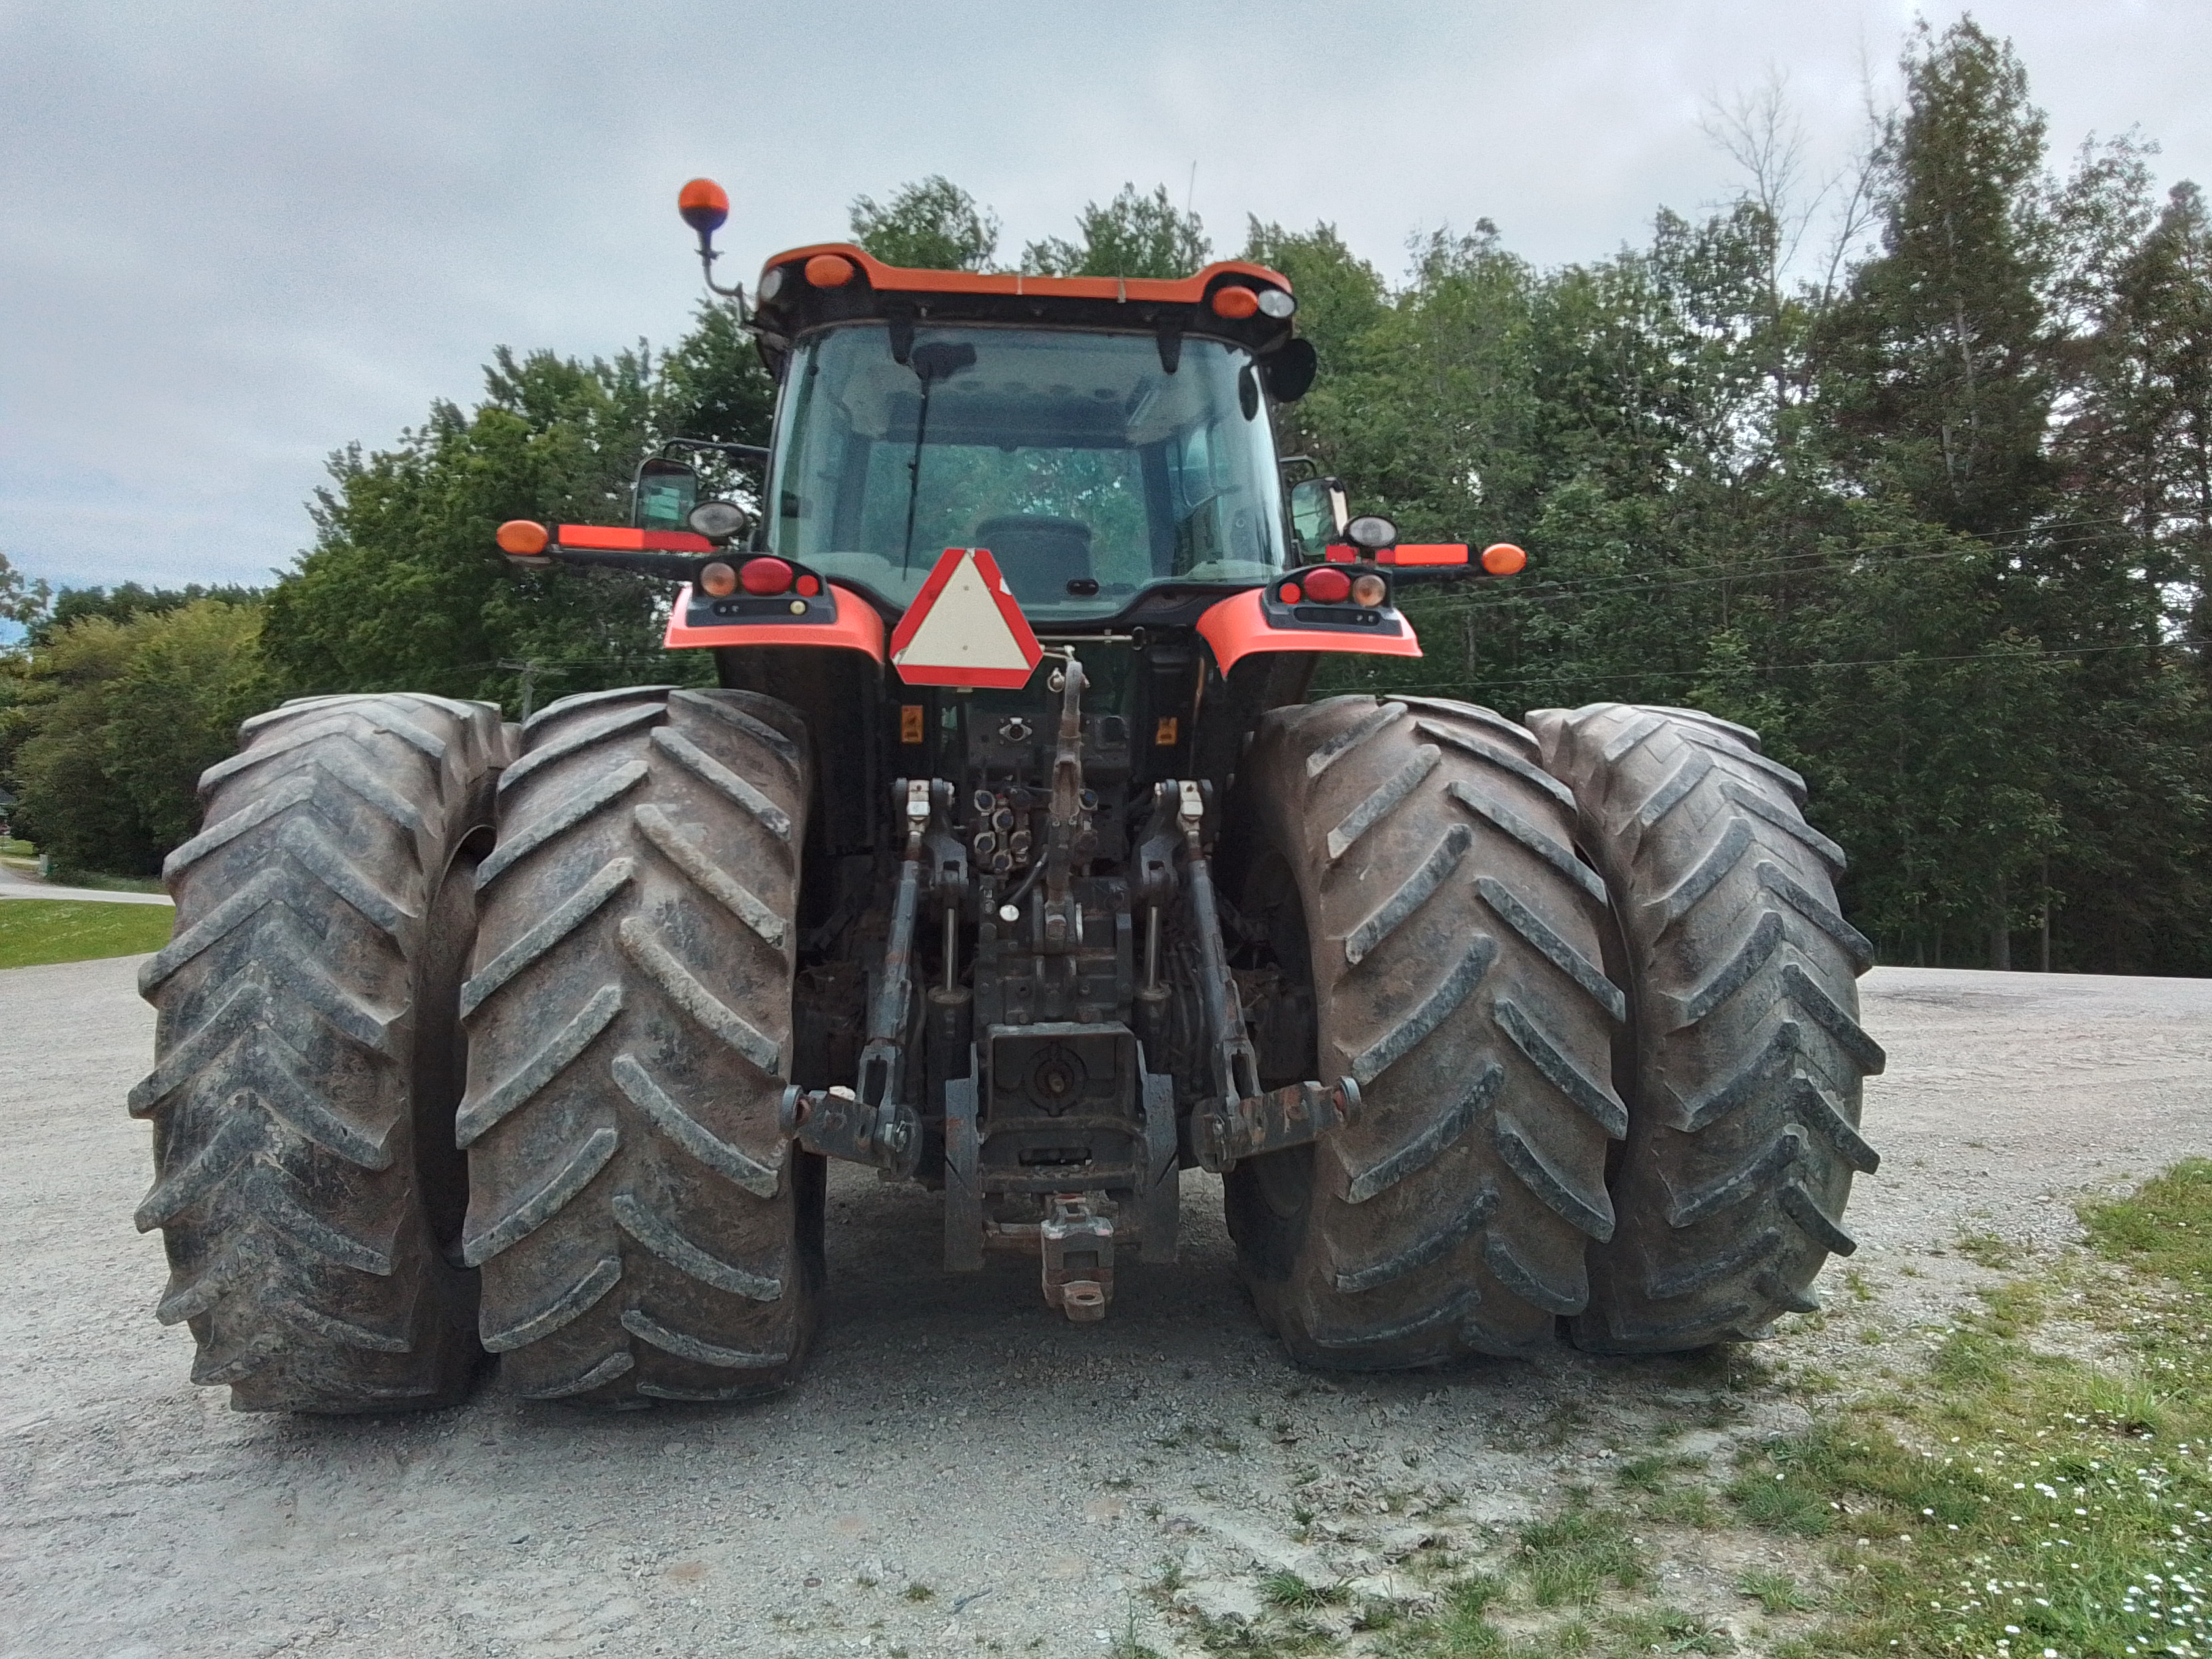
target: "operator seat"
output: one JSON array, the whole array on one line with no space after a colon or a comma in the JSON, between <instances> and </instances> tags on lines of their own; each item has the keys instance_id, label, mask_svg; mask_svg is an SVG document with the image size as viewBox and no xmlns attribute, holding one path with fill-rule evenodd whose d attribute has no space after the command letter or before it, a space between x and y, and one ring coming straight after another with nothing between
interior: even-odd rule
<instances>
[{"instance_id":1,"label":"operator seat","mask_svg":"<svg viewBox=\"0 0 2212 1659\"><path fill-rule=\"evenodd\" d=\"M989 550L1016 593L1043 603L1065 599L1068 582L1092 577L1091 531L1084 522L1064 517L1013 514L996 515L980 520L973 529L972 544Z\"/></svg>"}]
</instances>

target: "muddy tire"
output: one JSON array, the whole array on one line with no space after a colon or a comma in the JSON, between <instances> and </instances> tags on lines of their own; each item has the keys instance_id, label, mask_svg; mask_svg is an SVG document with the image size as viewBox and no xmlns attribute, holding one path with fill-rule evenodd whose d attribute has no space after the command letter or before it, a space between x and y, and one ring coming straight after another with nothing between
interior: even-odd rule
<instances>
[{"instance_id":1,"label":"muddy tire","mask_svg":"<svg viewBox=\"0 0 2212 1659\"><path fill-rule=\"evenodd\" d=\"M229 1386L234 1409L344 1413L414 1409L447 1404L465 1395L481 1356L474 1336L475 1281L457 1258L465 1188L452 1128L462 1072L453 1007L473 933L472 860L489 845L493 780L512 743L491 705L391 694L303 700L246 722L242 752L204 774L204 828L170 855L163 872L178 906L174 937L141 971L140 990L159 1010L154 1070L130 1095L130 1110L153 1121L155 1182L136 1216L141 1231L161 1227L172 1274L156 1316L188 1324L198 1343L193 1381Z\"/></svg>"},{"instance_id":2,"label":"muddy tire","mask_svg":"<svg viewBox=\"0 0 2212 1659\"><path fill-rule=\"evenodd\" d=\"M1584 1250L1613 1229L1603 1178L1607 1146L1626 1121L1609 1081L1610 1049L1624 1003L1600 968L1603 884L1574 854L1571 798L1540 769L1531 734L1489 711L1443 701L1347 696L1267 715L1248 752L1231 818L1258 836L1239 872L1243 913L1271 927L1279 962L1307 953L1322 1081L1350 1076L1362 1092L1357 1114L1316 1146L1245 1162L1230 1173L1225 1199L1243 1270L1261 1316L1300 1362L1328 1368L1395 1370L1468 1353L1525 1354L1553 1341L1559 1316L1579 1312L1588 1297Z\"/></svg>"},{"instance_id":3,"label":"muddy tire","mask_svg":"<svg viewBox=\"0 0 2212 1659\"><path fill-rule=\"evenodd\" d=\"M1605 1352L1663 1352L1762 1334L1779 1313L1816 1308L1809 1286L1828 1255L1856 1248L1840 1222L1854 1172L1872 1172L1879 1160L1858 1132L1863 1077L1882 1069L1883 1052L1858 1024L1855 978L1872 963L1871 945L1838 912L1832 885L1844 854L1802 819L1803 780L1760 754L1754 732L1695 711L1602 704L1531 714L1548 769L1574 790L1583 816L1583 842L1614 891L1635 1022L1629 1135L1612 1176L1617 1231L1592 1254L1593 1300L1572 1328L1580 1346Z\"/></svg>"},{"instance_id":4,"label":"muddy tire","mask_svg":"<svg viewBox=\"0 0 2212 1659\"><path fill-rule=\"evenodd\" d=\"M812 1336L821 1277L822 1164L781 1140L777 1110L790 1066L795 910L811 769L804 726L788 706L752 692L645 688L566 698L529 721L525 751L501 781L499 845L477 873L481 931L460 1006L471 1038L469 1088L457 1121L471 1176L465 1258L484 1275L480 1330L508 1383L526 1396L615 1405L742 1399L794 1381Z\"/></svg>"}]
</instances>

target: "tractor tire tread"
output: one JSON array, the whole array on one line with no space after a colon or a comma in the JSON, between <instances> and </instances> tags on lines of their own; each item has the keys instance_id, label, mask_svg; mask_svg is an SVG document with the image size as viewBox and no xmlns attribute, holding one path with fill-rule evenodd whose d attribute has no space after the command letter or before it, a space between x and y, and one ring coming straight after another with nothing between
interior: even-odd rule
<instances>
[{"instance_id":1,"label":"tractor tire tread","mask_svg":"<svg viewBox=\"0 0 2212 1659\"><path fill-rule=\"evenodd\" d=\"M1553 1342L1559 1315L1583 1305L1585 1245L1612 1225L1603 1180L1608 1133L1626 1121L1609 1080L1609 1055L1623 1000L1602 971L1596 876L1571 851L1576 828L1556 781L1535 771L1536 739L1493 713L1439 699L1346 696L1266 715L1247 754L1231 816L1249 836L1237 874L1250 917L1262 868L1295 884L1318 1014L1318 1077L1358 1083L1358 1109L1305 1157L1252 1161L1231 1172L1230 1214L1246 1278L1262 1317L1300 1362L1329 1369L1400 1369L1474 1353L1527 1354Z\"/></svg>"},{"instance_id":2,"label":"tractor tire tread","mask_svg":"<svg viewBox=\"0 0 2212 1659\"><path fill-rule=\"evenodd\" d=\"M467 1260L482 1267L483 1340L518 1394L599 1406L746 1397L789 1385L811 1340L820 1275L818 1161L785 1150L776 1120L788 1064L799 863L814 762L804 722L786 705L747 691L637 688L562 701L534 714L500 799L501 845L519 851L486 861L477 963L462 1000L471 1035L471 1084L458 1115L472 1173Z\"/></svg>"},{"instance_id":3,"label":"tractor tire tread","mask_svg":"<svg viewBox=\"0 0 2212 1659\"><path fill-rule=\"evenodd\" d=\"M465 1394L477 1365L473 1279L449 1260L459 1171L449 1218L435 1214L426 1169L450 1162L450 1104L435 1081L466 933L446 911L448 882L468 883L458 855L490 830L492 782L512 750L492 706L405 694L317 697L246 721L242 751L203 775L204 826L167 860L164 875L178 904L175 937L141 969L140 989L158 1010L155 1064L126 1104L154 1127L155 1179L137 1215L141 1230L161 1229L172 1272L155 1316L192 1330L196 1381L230 1386L234 1409L348 1413L443 1404Z\"/></svg>"},{"instance_id":4,"label":"tractor tire tread","mask_svg":"<svg viewBox=\"0 0 2212 1659\"><path fill-rule=\"evenodd\" d=\"M1630 983L1633 1032L1620 1062L1629 1127L1610 1176L1616 1231L1591 1250L1591 1302L1571 1325L1577 1343L1598 1352L1662 1352L1760 1335L1784 1313L1803 1309L1826 1257L1856 1248L1839 1220L1853 1177L1879 1163L1858 1129L1863 1077L1881 1069L1882 1051L1858 1022L1855 977L1871 963L1872 947L1844 917L1832 886L1842 853L1802 820L1803 778L1762 753L1756 733L1695 710L1601 704L1529 714L1548 769L1572 790L1580 806L1581 842L1615 895L1620 955Z\"/></svg>"}]
</instances>

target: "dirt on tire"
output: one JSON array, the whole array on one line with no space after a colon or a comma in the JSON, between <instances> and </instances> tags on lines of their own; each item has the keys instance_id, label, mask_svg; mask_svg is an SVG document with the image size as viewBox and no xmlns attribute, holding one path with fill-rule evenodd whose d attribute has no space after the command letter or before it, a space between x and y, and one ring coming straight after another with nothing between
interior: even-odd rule
<instances>
[{"instance_id":1,"label":"dirt on tire","mask_svg":"<svg viewBox=\"0 0 2212 1659\"><path fill-rule=\"evenodd\" d=\"M493 706L410 694L305 699L246 722L243 750L204 775L204 828L168 857L164 873L178 905L174 939L142 969L140 990L160 1010L154 1069L130 1095L131 1113L153 1121L155 1182L137 1212L140 1231L162 1228L172 1275L156 1310L163 1323L187 1322L197 1341L193 1381L229 1386L235 1409L338 1413L413 1409L448 1403L464 1395L477 1367L474 1279L453 1256L465 1191L451 1129L460 1073L453 1006L473 932L472 855L489 845L492 781L511 744Z\"/></svg>"},{"instance_id":2,"label":"dirt on tire","mask_svg":"<svg viewBox=\"0 0 2212 1659\"><path fill-rule=\"evenodd\" d=\"M780 1137L778 1107L790 1070L797 895L812 764L804 726L788 706L753 692L657 688L591 694L554 703L528 723L525 751L501 781L498 845L478 872L482 925L474 968L459 1000L471 1039L469 1088L457 1120L471 1177L465 1258L483 1273L482 1334L509 1384L524 1395L597 1404L738 1399L781 1389L796 1378L814 1332L820 1290L823 1165Z\"/></svg>"},{"instance_id":3,"label":"dirt on tire","mask_svg":"<svg viewBox=\"0 0 2212 1659\"><path fill-rule=\"evenodd\" d=\"M1358 1108L1318 1146L1248 1161L1231 1173L1224 1205L1261 1315L1302 1362L1336 1369L1392 1369L1433 1364L1465 1353L1528 1354L1553 1342L1557 1319L1586 1303L1585 1248L1613 1230L1603 1178L1607 1144L1627 1122L1609 1079L1611 1045L1626 1004L1601 967L1604 885L1575 854L1572 798L1540 768L1534 736L1491 711L1446 701L1345 696L1267 716L1246 760L1240 806L1259 841L1241 886L1247 915L1269 917L1282 956L1307 949L1322 1079L1357 1084Z\"/></svg>"},{"instance_id":4,"label":"dirt on tire","mask_svg":"<svg viewBox=\"0 0 2212 1659\"><path fill-rule=\"evenodd\" d=\"M1863 1077L1882 1070L1883 1052L1859 1024L1856 977L1872 964L1873 947L1839 913L1832 884L1844 854L1802 818L1803 780L1760 753L1755 732L1697 711L1603 704L1530 714L1548 768L1571 787L1582 810L1583 844L1614 893L1634 1020L1628 1132L1611 1178L1617 1231L1593 1249L1591 1304L1573 1326L1577 1345L1604 1352L1666 1352L1765 1334L1778 1315L1817 1308L1809 1287L1827 1256L1856 1249L1841 1219L1854 1172L1872 1172L1879 1159L1859 1132Z\"/></svg>"}]
</instances>

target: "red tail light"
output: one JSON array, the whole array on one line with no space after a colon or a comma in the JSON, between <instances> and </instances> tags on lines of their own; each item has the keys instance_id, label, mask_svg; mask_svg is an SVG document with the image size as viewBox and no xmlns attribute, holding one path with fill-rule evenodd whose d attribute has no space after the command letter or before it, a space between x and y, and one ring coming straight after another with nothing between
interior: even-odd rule
<instances>
[{"instance_id":1,"label":"red tail light","mask_svg":"<svg viewBox=\"0 0 2212 1659\"><path fill-rule=\"evenodd\" d=\"M779 594L789 590L793 583L794 571L790 563L778 558L763 557L749 561L741 568L740 582L746 593L762 596Z\"/></svg>"},{"instance_id":2,"label":"red tail light","mask_svg":"<svg viewBox=\"0 0 2212 1659\"><path fill-rule=\"evenodd\" d=\"M1352 579L1345 571L1333 567L1324 567L1312 571L1306 575L1305 586L1308 596L1316 602L1326 604L1341 603L1348 597L1352 587Z\"/></svg>"}]
</instances>

